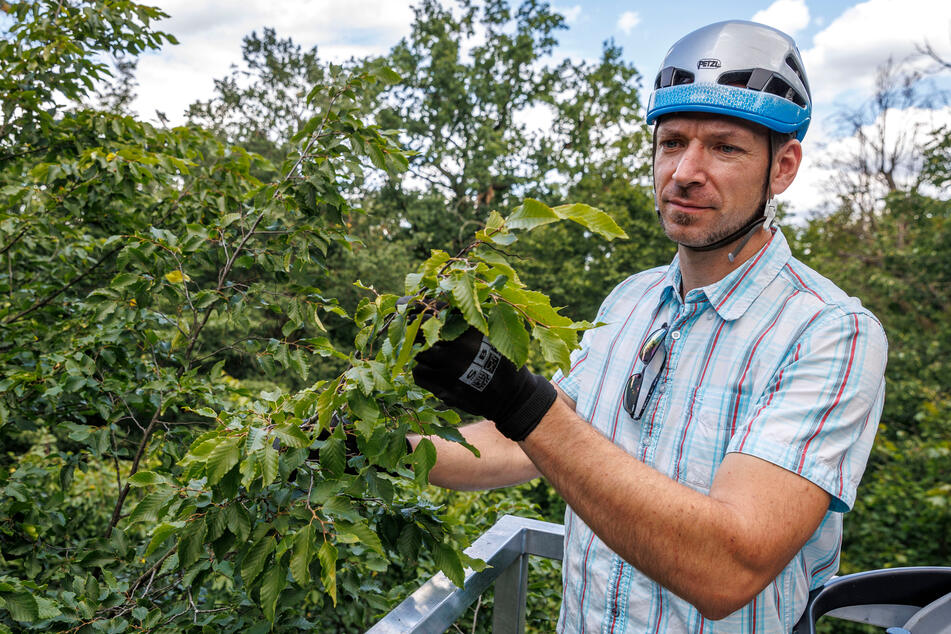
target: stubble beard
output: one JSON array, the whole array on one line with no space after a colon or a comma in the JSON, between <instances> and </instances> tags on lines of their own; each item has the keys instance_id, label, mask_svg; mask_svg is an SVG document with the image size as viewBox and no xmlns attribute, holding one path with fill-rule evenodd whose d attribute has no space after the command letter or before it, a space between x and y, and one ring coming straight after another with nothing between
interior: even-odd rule
<instances>
[{"instance_id":1,"label":"stubble beard","mask_svg":"<svg viewBox=\"0 0 951 634\"><path fill-rule=\"evenodd\" d=\"M761 214L766 201L765 194L751 214L743 219L727 225L714 226L708 233L688 242L678 237L673 229L677 227L689 227L697 224L699 219L696 215L676 211L670 212L668 217L660 214L661 224L666 236L673 241L688 248L701 248L715 243L738 231Z\"/></svg>"}]
</instances>

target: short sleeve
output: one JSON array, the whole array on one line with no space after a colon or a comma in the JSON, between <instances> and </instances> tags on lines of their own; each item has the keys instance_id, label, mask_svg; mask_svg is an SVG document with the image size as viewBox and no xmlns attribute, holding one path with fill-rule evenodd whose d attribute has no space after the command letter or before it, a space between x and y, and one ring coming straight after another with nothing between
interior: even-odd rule
<instances>
[{"instance_id":1,"label":"short sleeve","mask_svg":"<svg viewBox=\"0 0 951 634\"><path fill-rule=\"evenodd\" d=\"M576 403L579 401L581 382L581 377L584 372L584 363L587 358L593 335L593 330L586 330L582 336L580 347L571 353L571 362L569 374L564 374L560 368L554 374L552 381L561 389Z\"/></svg>"},{"instance_id":2,"label":"short sleeve","mask_svg":"<svg viewBox=\"0 0 951 634\"><path fill-rule=\"evenodd\" d=\"M752 416L736 429L727 451L753 455L800 475L828 492L832 496L831 511L842 512L850 510L854 504L857 488L865 468L878 425L884 400L884 372L887 359L887 341L880 323L867 313L847 313L837 308L831 310L807 327L771 379L768 388L752 409Z\"/></svg>"}]
</instances>

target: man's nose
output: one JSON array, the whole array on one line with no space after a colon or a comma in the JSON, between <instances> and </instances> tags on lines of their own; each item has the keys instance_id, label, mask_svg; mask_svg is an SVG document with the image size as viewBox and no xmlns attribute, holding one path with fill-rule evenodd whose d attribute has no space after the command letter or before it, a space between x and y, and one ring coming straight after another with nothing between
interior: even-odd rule
<instances>
[{"instance_id":1,"label":"man's nose","mask_svg":"<svg viewBox=\"0 0 951 634\"><path fill-rule=\"evenodd\" d=\"M686 188L695 185L701 185L705 183L706 179L706 174L704 162L704 152L701 144L695 142L688 144L680 156L675 170L671 177L678 186Z\"/></svg>"}]
</instances>

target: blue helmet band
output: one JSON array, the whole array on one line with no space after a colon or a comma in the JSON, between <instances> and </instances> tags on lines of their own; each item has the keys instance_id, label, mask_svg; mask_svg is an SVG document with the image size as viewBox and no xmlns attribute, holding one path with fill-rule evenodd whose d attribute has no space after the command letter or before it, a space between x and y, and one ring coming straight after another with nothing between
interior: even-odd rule
<instances>
[{"instance_id":1,"label":"blue helmet band","mask_svg":"<svg viewBox=\"0 0 951 634\"><path fill-rule=\"evenodd\" d=\"M646 121L649 125L662 115L680 112L704 112L736 117L757 123L775 131L786 133L795 133L800 142L804 137L810 121L810 111L780 96L728 85L704 83L692 83L660 88L652 93L648 104Z\"/></svg>"}]
</instances>

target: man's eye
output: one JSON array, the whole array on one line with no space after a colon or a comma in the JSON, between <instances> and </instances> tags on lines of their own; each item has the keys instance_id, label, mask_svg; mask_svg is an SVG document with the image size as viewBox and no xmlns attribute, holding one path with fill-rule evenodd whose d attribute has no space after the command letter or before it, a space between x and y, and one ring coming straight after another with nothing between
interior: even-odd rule
<instances>
[{"instance_id":1,"label":"man's eye","mask_svg":"<svg viewBox=\"0 0 951 634\"><path fill-rule=\"evenodd\" d=\"M679 141L675 140L662 140L659 144L662 148L667 149L674 149L680 146Z\"/></svg>"},{"instance_id":2,"label":"man's eye","mask_svg":"<svg viewBox=\"0 0 951 634\"><path fill-rule=\"evenodd\" d=\"M735 154L741 151L739 147L724 144L719 146L720 151L727 154Z\"/></svg>"}]
</instances>

